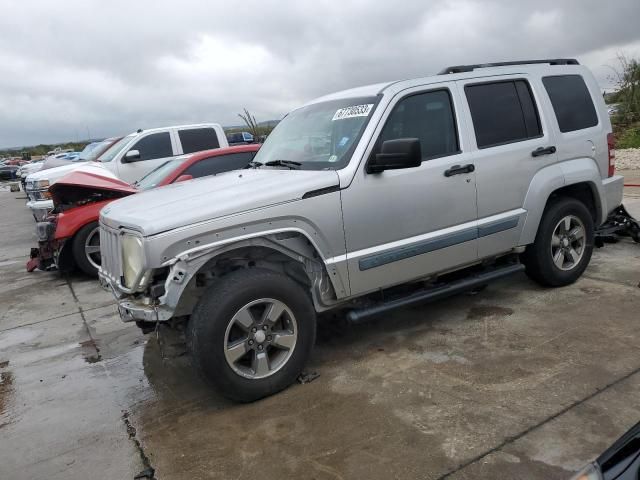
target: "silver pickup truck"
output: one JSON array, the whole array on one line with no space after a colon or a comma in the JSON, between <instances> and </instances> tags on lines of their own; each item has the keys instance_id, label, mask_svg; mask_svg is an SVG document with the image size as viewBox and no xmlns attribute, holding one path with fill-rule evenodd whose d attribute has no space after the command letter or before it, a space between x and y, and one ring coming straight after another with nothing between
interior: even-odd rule
<instances>
[{"instance_id":1,"label":"silver pickup truck","mask_svg":"<svg viewBox=\"0 0 640 480\"><path fill-rule=\"evenodd\" d=\"M590 72L572 58L449 67L436 76L360 87L319 98L289 113L270 135L252 163L252 168L168 186L119 200L103 209L100 216L102 253L101 282L117 296L121 318L148 330L158 322L187 320L187 338L195 366L222 394L240 401L251 401L286 388L302 372L315 340L317 313L340 308L353 323L404 306L454 294L522 270L542 285L557 287L574 282L587 267L593 250L594 231L621 202L623 182L615 173L612 129L598 85Z\"/></svg>"}]
</instances>

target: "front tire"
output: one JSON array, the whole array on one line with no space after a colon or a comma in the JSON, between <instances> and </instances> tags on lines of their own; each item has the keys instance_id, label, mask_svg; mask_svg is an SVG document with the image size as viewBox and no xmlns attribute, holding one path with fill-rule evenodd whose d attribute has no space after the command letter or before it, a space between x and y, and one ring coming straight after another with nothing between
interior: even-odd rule
<instances>
[{"instance_id":1,"label":"front tire","mask_svg":"<svg viewBox=\"0 0 640 480\"><path fill-rule=\"evenodd\" d=\"M92 277L98 277L98 271L100 264L100 249L99 226L99 222L91 222L83 227L77 232L72 241L72 250L73 258L77 267L86 274Z\"/></svg>"},{"instance_id":2,"label":"front tire","mask_svg":"<svg viewBox=\"0 0 640 480\"><path fill-rule=\"evenodd\" d=\"M275 393L282 390L294 382L304 368L315 341L316 325L315 312L307 290L288 276L268 270L252 268L233 272L223 277L206 291L196 306L189 322L187 336L192 361L197 370L223 395L236 401L250 402Z\"/></svg>"},{"instance_id":3,"label":"front tire","mask_svg":"<svg viewBox=\"0 0 640 480\"><path fill-rule=\"evenodd\" d=\"M576 199L563 197L555 200L545 209L534 243L528 246L522 258L528 276L543 286L556 287L568 285L576 281L588 266L592 254L594 243L594 226L591 214L584 204Z\"/></svg>"}]
</instances>

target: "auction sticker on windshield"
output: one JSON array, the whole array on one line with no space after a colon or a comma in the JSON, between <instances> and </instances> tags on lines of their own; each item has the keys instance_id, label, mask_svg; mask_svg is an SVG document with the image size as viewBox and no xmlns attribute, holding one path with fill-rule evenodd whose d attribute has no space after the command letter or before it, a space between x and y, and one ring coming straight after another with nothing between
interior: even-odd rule
<instances>
[{"instance_id":1,"label":"auction sticker on windshield","mask_svg":"<svg viewBox=\"0 0 640 480\"><path fill-rule=\"evenodd\" d=\"M373 104L363 104L342 108L337 110L332 119L334 121L348 118L359 117L367 117L373 108Z\"/></svg>"}]
</instances>

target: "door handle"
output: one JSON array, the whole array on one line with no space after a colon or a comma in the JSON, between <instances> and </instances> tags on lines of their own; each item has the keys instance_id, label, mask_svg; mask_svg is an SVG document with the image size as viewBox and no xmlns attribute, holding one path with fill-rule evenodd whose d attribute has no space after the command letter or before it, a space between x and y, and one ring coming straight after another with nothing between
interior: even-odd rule
<instances>
[{"instance_id":1,"label":"door handle","mask_svg":"<svg viewBox=\"0 0 640 480\"><path fill-rule=\"evenodd\" d=\"M454 175L469 173L474 172L475 168L474 164L468 164L463 166L459 165L455 165L444 171L444 177L450 177Z\"/></svg>"},{"instance_id":2,"label":"door handle","mask_svg":"<svg viewBox=\"0 0 640 480\"><path fill-rule=\"evenodd\" d=\"M556 147L554 146L551 146L547 147L540 147L530 153L533 157L537 157L539 156L552 154L556 153Z\"/></svg>"}]
</instances>

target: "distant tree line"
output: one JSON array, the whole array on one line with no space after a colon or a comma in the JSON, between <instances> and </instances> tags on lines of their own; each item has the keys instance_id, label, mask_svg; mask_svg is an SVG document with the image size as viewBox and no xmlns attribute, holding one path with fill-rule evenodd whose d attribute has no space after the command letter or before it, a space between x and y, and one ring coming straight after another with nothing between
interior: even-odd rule
<instances>
[{"instance_id":1,"label":"distant tree line","mask_svg":"<svg viewBox=\"0 0 640 480\"><path fill-rule=\"evenodd\" d=\"M620 54L618 58L619 67L612 67L613 73L612 79L618 89L605 97L608 104L616 104L615 111L611 117L614 127L617 148L640 148L640 60Z\"/></svg>"},{"instance_id":2,"label":"distant tree line","mask_svg":"<svg viewBox=\"0 0 640 480\"><path fill-rule=\"evenodd\" d=\"M88 142L66 142L68 143L54 144L43 144L16 149L16 148L0 150L0 157L11 156L21 156L22 152L27 152L34 156L46 155L46 153L55 149L56 148L60 148L64 150L71 149L74 151L81 151L86 146Z\"/></svg>"}]
</instances>

